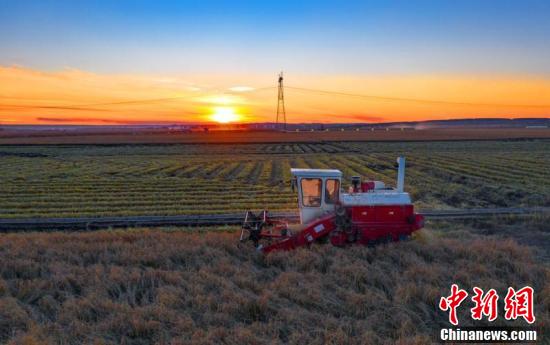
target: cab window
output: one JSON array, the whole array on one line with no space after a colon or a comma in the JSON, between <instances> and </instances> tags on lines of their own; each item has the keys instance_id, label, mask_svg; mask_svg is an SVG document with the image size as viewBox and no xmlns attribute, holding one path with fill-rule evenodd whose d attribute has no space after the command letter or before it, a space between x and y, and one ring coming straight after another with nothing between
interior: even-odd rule
<instances>
[{"instance_id":1,"label":"cab window","mask_svg":"<svg viewBox=\"0 0 550 345\"><path fill-rule=\"evenodd\" d=\"M337 179L327 179L326 181L325 202L327 204L335 204L339 199L339 193L340 185L339 187L340 181Z\"/></svg>"},{"instance_id":2,"label":"cab window","mask_svg":"<svg viewBox=\"0 0 550 345\"><path fill-rule=\"evenodd\" d=\"M301 180L302 198L302 202L303 206L308 207L321 207L322 184L322 180L318 178L303 178Z\"/></svg>"}]
</instances>

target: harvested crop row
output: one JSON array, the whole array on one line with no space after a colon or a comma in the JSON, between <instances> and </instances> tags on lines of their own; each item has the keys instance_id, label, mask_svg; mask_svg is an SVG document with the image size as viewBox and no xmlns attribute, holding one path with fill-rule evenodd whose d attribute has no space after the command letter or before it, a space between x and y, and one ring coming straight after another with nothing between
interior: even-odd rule
<instances>
[{"instance_id":1,"label":"harvested crop row","mask_svg":"<svg viewBox=\"0 0 550 345\"><path fill-rule=\"evenodd\" d=\"M547 294L550 290L550 271L536 259L531 250L511 240L490 239L472 235L458 239L425 231L414 241L370 248L359 246L344 249L323 245L264 257L250 248L236 247L237 234L215 231L202 234L173 231L135 230L72 234L56 233L3 234L0 238L0 249L4 259L0 269L0 342L29 343L127 343L138 344L166 342L198 344L209 343L318 343L363 344L366 339L378 344L430 344L440 328L447 325L447 315L434 307L440 297L447 295L452 283L469 290L474 286L493 288L503 297L508 286L532 286L536 291L534 305L538 324L549 323ZM473 326L469 308L465 305L457 311L462 327ZM503 317L494 322L476 321L475 326L503 326ZM520 320L505 325L524 326Z\"/></svg>"}]
</instances>

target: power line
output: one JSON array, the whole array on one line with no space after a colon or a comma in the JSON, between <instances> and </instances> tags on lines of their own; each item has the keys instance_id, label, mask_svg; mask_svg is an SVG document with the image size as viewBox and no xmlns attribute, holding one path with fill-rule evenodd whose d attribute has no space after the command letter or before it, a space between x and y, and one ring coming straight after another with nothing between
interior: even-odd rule
<instances>
[{"instance_id":1,"label":"power line","mask_svg":"<svg viewBox=\"0 0 550 345\"><path fill-rule=\"evenodd\" d=\"M138 100L120 101L100 103L84 104L60 105L17 105L5 104L0 106L7 107L19 108L30 109L49 109L72 110L102 110L100 109L94 109L89 107L93 107L115 105L139 104L154 103L174 100L188 98L190 97L181 96L179 97L173 97L153 99L144 99Z\"/></svg>"},{"instance_id":2,"label":"power line","mask_svg":"<svg viewBox=\"0 0 550 345\"><path fill-rule=\"evenodd\" d=\"M535 108L550 108L550 105L545 104L541 105L509 104L483 103L463 102L443 101L439 100L417 99L409 98L391 97L361 94L357 94L334 91L306 88L300 87L286 86L287 89L310 92L343 96L371 99L386 101L409 102L431 104L459 105L468 106L477 106L500 107L512 107Z\"/></svg>"},{"instance_id":3,"label":"power line","mask_svg":"<svg viewBox=\"0 0 550 345\"><path fill-rule=\"evenodd\" d=\"M525 108L546 109L550 108L550 104L542 104L538 105L528 104L510 104L488 103L462 102L422 99L407 98L359 94L335 91L290 86L286 85L285 88L288 89L312 93L333 95L393 102L403 102L427 104L436 104L462 106L478 106L508 108ZM188 95L186 96L180 96L150 99L138 99L86 104L56 105L30 105L0 104L0 107L5 107L25 109L49 109L72 110L99 111L103 109L94 109L89 107L113 106L120 105L145 104L172 101L197 97L199 95ZM239 94L246 94L279 88L275 86L268 86L255 89L244 92L238 92L224 91L224 93ZM287 116L284 110L284 103L281 115ZM12 97L0 97L6 99L15 99Z\"/></svg>"},{"instance_id":4,"label":"power line","mask_svg":"<svg viewBox=\"0 0 550 345\"><path fill-rule=\"evenodd\" d=\"M142 99L122 101L118 101L99 103L83 104L61 105L28 105L0 104L0 107L5 107L29 109L47 109L70 110L100 111L103 109L94 109L89 107L117 105L146 104L185 99L197 97L201 97L198 95L188 95L186 96L179 96L162 98L152 99ZM247 93L267 90L270 89L274 89L277 87L271 86L267 87L257 88L244 92ZM14 99L11 97L2 97L5 98ZM228 92L234 94L239 92Z\"/></svg>"}]
</instances>

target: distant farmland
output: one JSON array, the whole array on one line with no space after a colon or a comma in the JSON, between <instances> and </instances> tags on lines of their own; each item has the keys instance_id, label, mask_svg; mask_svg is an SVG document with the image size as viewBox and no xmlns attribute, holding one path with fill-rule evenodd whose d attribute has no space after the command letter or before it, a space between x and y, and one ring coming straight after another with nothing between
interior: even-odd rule
<instances>
[{"instance_id":1,"label":"distant farmland","mask_svg":"<svg viewBox=\"0 0 550 345\"><path fill-rule=\"evenodd\" d=\"M379 128L372 131L366 127L358 131L351 128L342 129L332 128L328 131L302 131L298 132L258 131L230 131L192 132L170 131L163 129L150 130L142 129L133 131L127 128L116 131L105 131L104 129L92 127L84 130L44 130L39 128L32 130L6 128L0 132L0 145L5 144L139 144L192 143L277 143L284 142L288 143L301 142L313 143L323 141L409 141L462 140L533 139L550 138L550 128L500 128L496 127L480 128L455 127L455 128L408 129L392 128L387 130Z\"/></svg>"},{"instance_id":2,"label":"distant farmland","mask_svg":"<svg viewBox=\"0 0 550 345\"><path fill-rule=\"evenodd\" d=\"M345 175L345 187L352 175L360 175L394 184L396 172L393 165L398 155L405 155L408 160L406 187L420 209L435 208L441 209L475 207L550 206L550 139L522 141L410 142L354 142L226 144L123 145L105 146L96 145L50 146L0 146L1 165L0 170L0 218L200 214L223 213L266 208L273 211L292 210L296 208L296 199L289 186L290 167L340 169Z\"/></svg>"}]
</instances>

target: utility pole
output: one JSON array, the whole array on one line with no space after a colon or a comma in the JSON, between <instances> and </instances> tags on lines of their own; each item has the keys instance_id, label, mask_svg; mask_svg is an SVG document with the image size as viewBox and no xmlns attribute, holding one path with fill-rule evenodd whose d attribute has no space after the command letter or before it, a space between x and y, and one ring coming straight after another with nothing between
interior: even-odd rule
<instances>
[{"instance_id":1,"label":"utility pole","mask_svg":"<svg viewBox=\"0 0 550 345\"><path fill-rule=\"evenodd\" d=\"M286 125L286 114L284 100L283 78L283 72L281 71L279 75L278 82L278 96L277 111L276 124L276 128L279 129L279 121L282 121L283 125L283 129L285 132L287 128Z\"/></svg>"}]
</instances>

